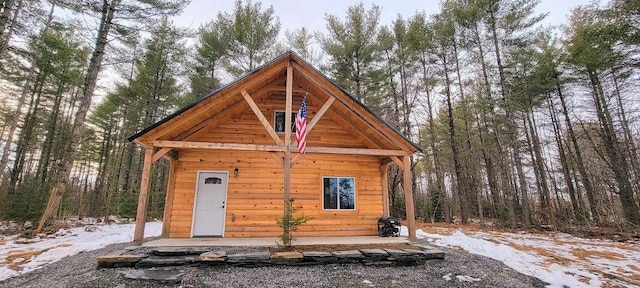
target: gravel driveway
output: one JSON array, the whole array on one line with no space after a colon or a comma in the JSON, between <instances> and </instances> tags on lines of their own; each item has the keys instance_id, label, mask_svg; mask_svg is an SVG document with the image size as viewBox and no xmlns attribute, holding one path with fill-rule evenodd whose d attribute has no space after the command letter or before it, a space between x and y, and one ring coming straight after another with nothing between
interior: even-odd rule
<instances>
[{"instance_id":1,"label":"gravel driveway","mask_svg":"<svg viewBox=\"0 0 640 288\"><path fill-rule=\"evenodd\" d=\"M361 264L350 264L318 266L242 268L224 266L216 267L186 267L181 284L175 285L168 285L150 281L126 279L120 274L130 268L96 270L96 257L113 253L132 244L122 243L97 250L78 254L61 260L29 273L0 282L0 287L107 287L111 288L140 287L544 287L545 283L535 278L523 275L495 260L461 251L443 248L438 248L446 252L446 258L442 261L429 262L425 265L409 267L366 267ZM464 275L467 281L458 280L458 275Z\"/></svg>"}]
</instances>

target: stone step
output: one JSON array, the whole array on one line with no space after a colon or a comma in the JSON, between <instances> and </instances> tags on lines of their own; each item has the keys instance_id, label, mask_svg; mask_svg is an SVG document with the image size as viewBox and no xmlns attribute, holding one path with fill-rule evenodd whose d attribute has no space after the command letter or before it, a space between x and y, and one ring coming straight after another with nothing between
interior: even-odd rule
<instances>
[{"instance_id":1,"label":"stone step","mask_svg":"<svg viewBox=\"0 0 640 288\"><path fill-rule=\"evenodd\" d=\"M126 250L120 254L97 257L98 268L107 268L130 267L143 268L190 265L198 264L207 265L229 265L245 267L255 267L271 265L317 265L339 263L361 263L365 265L385 266L390 265L411 266L424 264L427 260L438 259L444 259L446 253L427 245L412 245L415 249L368 249L328 252L317 251L291 252L277 252L272 254L268 252L256 252L229 254L219 248L209 247L158 247L147 250Z\"/></svg>"},{"instance_id":2,"label":"stone step","mask_svg":"<svg viewBox=\"0 0 640 288\"><path fill-rule=\"evenodd\" d=\"M151 256L146 258L141 259L140 261L136 263L135 267L140 268L160 267L169 266L177 266L193 264L199 262L200 258L199 256L179 256L163 257Z\"/></svg>"},{"instance_id":3,"label":"stone step","mask_svg":"<svg viewBox=\"0 0 640 288\"><path fill-rule=\"evenodd\" d=\"M111 255L101 256L97 257L97 268L113 268L130 267L134 267L137 262L138 262L145 257L138 255L122 254L117 255Z\"/></svg>"},{"instance_id":4,"label":"stone step","mask_svg":"<svg viewBox=\"0 0 640 288\"><path fill-rule=\"evenodd\" d=\"M211 248L207 247L199 246L195 246L191 247L154 247L151 251L152 255L163 256L181 256L200 255L203 253L211 251Z\"/></svg>"},{"instance_id":5,"label":"stone step","mask_svg":"<svg viewBox=\"0 0 640 288\"><path fill-rule=\"evenodd\" d=\"M138 269L133 269L121 272L122 276L129 279L140 280L150 280L155 281L166 284L177 284L181 282L185 271L184 269L171 267L164 267L162 268Z\"/></svg>"},{"instance_id":6,"label":"stone step","mask_svg":"<svg viewBox=\"0 0 640 288\"><path fill-rule=\"evenodd\" d=\"M227 260L227 253L224 251L209 251L211 252L206 252L199 255L199 260L202 262L217 262L215 263L223 262Z\"/></svg>"},{"instance_id":7,"label":"stone step","mask_svg":"<svg viewBox=\"0 0 640 288\"><path fill-rule=\"evenodd\" d=\"M338 263L358 263L365 256L358 250L349 250L347 251L340 251L332 252L332 254L338 258Z\"/></svg>"}]
</instances>

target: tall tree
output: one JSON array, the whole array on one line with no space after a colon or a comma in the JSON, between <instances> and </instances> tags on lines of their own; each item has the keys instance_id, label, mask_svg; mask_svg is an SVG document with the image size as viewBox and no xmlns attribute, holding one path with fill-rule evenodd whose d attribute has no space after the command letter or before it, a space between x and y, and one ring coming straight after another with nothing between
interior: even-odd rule
<instances>
[{"instance_id":1,"label":"tall tree","mask_svg":"<svg viewBox=\"0 0 640 288\"><path fill-rule=\"evenodd\" d=\"M315 40L312 34L307 28L304 27L290 31L288 29L285 33L288 49L292 50L298 54L304 59L310 63L314 65L319 65L322 59L322 55L314 48Z\"/></svg>"},{"instance_id":2,"label":"tall tree","mask_svg":"<svg viewBox=\"0 0 640 288\"><path fill-rule=\"evenodd\" d=\"M381 49L377 42L379 29L380 8L373 4L370 10L365 10L364 3L349 7L345 19L341 20L336 15L326 15L328 35L319 34L318 38L322 48L329 57L329 70L340 86L351 92L356 99L376 110L370 103L376 102L380 99L374 99L375 92L378 88L380 71L376 64L380 59Z\"/></svg>"},{"instance_id":3,"label":"tall tree","mask_svg":"<svg viewBox=\"0 0 640 288\"><path fill-rule=\"evenodd\" d=\"M132 21L136 19L151 21L154 16L163 14L170 15L178 13L188 1L182 0L162 0L150 2L144 1L104 0L99 3L90 3L89 7L96 7L100 19L97 31L96 40L89 62L81 94L78 98L78 108L75 114L69 137L70 141L65 149L66 159L59 163L53 186L50 192L50 197L46 208L43 213L35 232L39 232L53 215L58 207L64 193L67 189L68 181L80 142L85 120L93 98L99 72L102 67L102 63L108 43L108 37L116 18Z\"/></svg>"},{"instance_id":4,"label":"tall tree","mask_svg":"<svg viewBox=\"0 0 640 288\"><path fill-rule=\"evenodd\" d=\"M221 86L220 74L222 71L222 63L228 52L229 41L226 34L222 29L222 25L220 25L219 21L211 22L199 28L198 33L198 40L195 45L196 51L193 68L190 76L191 92L194 96L201 96Z\"/></svg>"},{"instance_id":5,"label":"tall tree","mask_svg":"<svg viewBox=\"0 0 640 288\"><path fill-rule=\"evenodd\" d=\"M220 29L227 35L228 43L228 52L224 62L225 67L227 71L236 77L254 69L268 60L273 56L271 49L276 43L278 34L280 30L280 24L274 10L271 6L263 10L261 2L254 3L249 0L244 5L242 0L236 0L233 14L225 13L219 13L217 17L216 24L221 26Z\"/></svg>"},{"instance_id":6,"label":"tall tree","mask_svg":"<svg viewBox=\"0 0 640 288\"><path fill-rule=\"evenodd\" d=\"M611 110L608 97L603 88L601 72L608 71L616 66L620 62L623 55L615 49L615 45L619 38L618 28L602 22L592 9L584 8L574 10L571 20L571 31L568 49L571 55L570 61L578 66L587 78L590 87L596 115L600 125L599 133L608 162L610 168L614 174L618 192L626 220L633 225L640 225L640 215L631 183L629 172L631 168L623 152L611 114Z\"/></svg>"}]
</instances>

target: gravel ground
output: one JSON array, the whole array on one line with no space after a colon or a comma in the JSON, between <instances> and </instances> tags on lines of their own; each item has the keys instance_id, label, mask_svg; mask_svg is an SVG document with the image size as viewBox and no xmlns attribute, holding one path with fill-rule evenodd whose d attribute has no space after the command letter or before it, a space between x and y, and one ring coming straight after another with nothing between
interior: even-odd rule
<instances>
[{"instance_id":1,"label":"gravel ground","mask_svg":"<svg viewBox=\"0 0 640 288\"><path fill-rule=\"evenodd\" d=\"M184 267L185 273L181 283L176 285L168 285L152 281L126 279L120 274L131 268L107 269L96 270L96 257L113 253L132 244L122 243L105 248L68 257L37 270L0 282L0 287L107 287L111 288L142 287L355 287L544 287L545 283L538 279L521 274L497 261L481 256L470 254L463 251L441 248L446 254L445 260L428 262L424 265L409 267L367 267L360 264L351 264L318 266L241 268L224 266L212 267ZM481 280L474 282L460 282L455 275L466 275ZM234 247L234 252L247 251L255 251L255 248L239 249ZM449 273L451 280L442 277Z\"/></svg>"}]
</instances>

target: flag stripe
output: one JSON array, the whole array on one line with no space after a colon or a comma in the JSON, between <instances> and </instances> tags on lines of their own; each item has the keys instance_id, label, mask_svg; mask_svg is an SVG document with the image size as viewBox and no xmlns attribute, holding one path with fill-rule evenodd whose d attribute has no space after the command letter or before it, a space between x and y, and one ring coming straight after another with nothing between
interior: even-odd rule
<instances>
[{"instance_id":1,"label":"flag stripe","mask_svg":"<svg viewBox=\"0 0 640 288\"><path fill-rule=\"evenodd\" d=\"M303 99L295 119L296 133L296 139L299 153L305 154L306 150L306 97Z\"/></svg>"}]
</instances>

